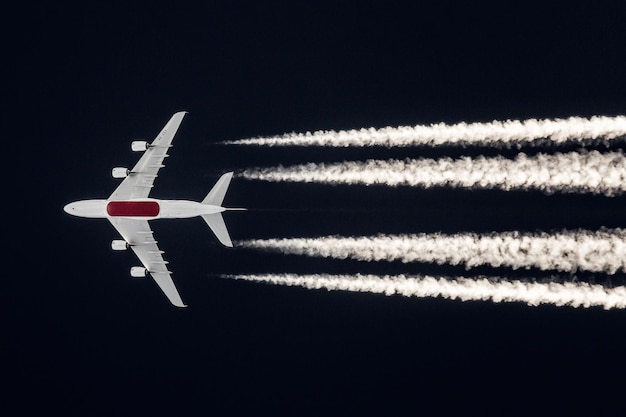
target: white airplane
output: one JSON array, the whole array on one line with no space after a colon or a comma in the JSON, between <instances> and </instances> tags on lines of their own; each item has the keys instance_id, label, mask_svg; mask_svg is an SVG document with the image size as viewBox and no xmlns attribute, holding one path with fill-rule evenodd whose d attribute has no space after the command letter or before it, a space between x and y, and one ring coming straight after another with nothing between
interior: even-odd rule
<instances>
[{"instance_id":1,"label":"white airplane","mask_svg":"<svg viewBox=\"0 0 626 417\"><path fill-rule=\"evenodd\" d=\"M118 167L112 170L113 178L125 178L108 199L84 200L71 203L64 206L64 211L75 216L90 218L107 218L123 238L123 240L113 240L111 246L113 250L125 250L131 248L142 263L143 267L136 266L131 268L130 275L135 278L142 278L150 274L173 305L186 308L172 280L171 275L162 256L164 252L159 249L148 221L157 219L202 217L221 243L229 247L233 247L221 213L227 210L246 210L244 209L225 208L221 206L232 176L232 172L223 174L202 202L183 200L163 200L148 198L151 188L160 168L164 166L163 161L186 112L175 113L153 142L149 144L144 141L132 141L131 146L132 151L145 152L132 170Z\"/></svg>"}]
</instances>

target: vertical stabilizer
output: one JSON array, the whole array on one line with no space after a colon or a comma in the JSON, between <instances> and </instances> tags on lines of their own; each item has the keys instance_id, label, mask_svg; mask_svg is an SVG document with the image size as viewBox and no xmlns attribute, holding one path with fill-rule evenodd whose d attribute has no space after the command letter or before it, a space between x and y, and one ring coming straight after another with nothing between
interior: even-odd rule
<instances>
[{"instance_id":1,"label":"vertical stabilizer","mask_svg":"<svg viewBox=\"0 0 626 417\"><path fill-rule=\"evenodd\" d=\"M210 205L221 206L233 175L233 172L227 172L229 173L223 174L211 190L202 202L202 204L206 204Z\"/></svg>"}]
</instances>

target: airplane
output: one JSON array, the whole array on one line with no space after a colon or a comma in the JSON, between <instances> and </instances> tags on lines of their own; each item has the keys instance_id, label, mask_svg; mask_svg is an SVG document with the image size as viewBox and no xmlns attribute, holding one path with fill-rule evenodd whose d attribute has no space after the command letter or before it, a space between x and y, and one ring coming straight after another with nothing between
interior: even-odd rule
<instances>
[{"instance_id":1,"label":"airplane","mask_svg":"<svg viewBox=\"0 0 626 417\"><path fill-rule=\"evenodd\" d=\"M220 242L227 247L233 246L221 213L227 210L246 210L241 208L224 208L222 203L233 175L231 171L222 175L206 197L200 202L185 200L162 200L148 197L156 178L171 145L174 136L187 112L179 112L174 114L153 142L149 144L145 141L132 141L131 146L132 151L144 153L132 170L122 167L112 168L112 177L124 179L108 199L97 199L77 201L66 205L63 210L70 215L88 218L107 218L124 240L112 240L111 248L116 251L132 249L143 265L131 267L130 274L132 278L145 278L149 273L172 304L177 307L188 307L183 302L174 284L167 266L168 262L164 260L149 224L149 220L188 218L201 216Z\"/></svg>"}]
</instances>

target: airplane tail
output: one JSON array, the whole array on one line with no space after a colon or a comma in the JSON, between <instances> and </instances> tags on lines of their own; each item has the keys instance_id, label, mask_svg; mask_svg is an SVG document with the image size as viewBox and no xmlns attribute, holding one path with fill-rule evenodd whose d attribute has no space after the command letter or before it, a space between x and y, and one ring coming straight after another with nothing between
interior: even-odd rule
<instances>
[{"instance_id":1,"label":"airplane tail","mask_svg":"<svg viewBox=\"0 0 626 417\"><path fill-rule=\"evenodd\" d=\"M233 172L227 172L229 173L223 174L202 202L202 204L205 204L217 206L221 206L233 175Z\"/></svg>"},{"instance_id":2,"label":"airplane tail","mask_svg":"<svg viewBox=\"0 0 626 417\"><path fill-rule=\"evenodd\" d=\"M228 173L223 174L202 202L202 204L212 205L221 207L223 201L233 175L233 171ZM221 213L205 214L201 216L205 221L221 243L231 248L233 245ZM246 210L239 208L224 208L224 210Z\"/></svg>"},{"instance_id":3,"label":"airplane tail","mask_svg":"<svg viewBox=\"0 0 626 417\"><path fill-rule=\"evenodd\" d=\"M219 241L224 245L228 247L233 247L233 245L221 213L215 213L201 216L205 221L213 232Z\"/></svg>"}]
</instances>

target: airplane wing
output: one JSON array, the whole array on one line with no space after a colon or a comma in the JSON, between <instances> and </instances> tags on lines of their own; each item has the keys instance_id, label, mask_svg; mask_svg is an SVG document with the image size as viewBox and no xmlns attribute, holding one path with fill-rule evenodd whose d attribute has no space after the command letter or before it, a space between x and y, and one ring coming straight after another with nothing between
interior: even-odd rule
<instances>
[{"instance_id":1,"label":"airplane wing","mask_svg":"<svg viewBox=\"0 0 626 417\"><path fill-rule=\"evenodd\" d=\"M164 158L168 156L167 152L171 145L173 138L179 127L186 112L179 112L174 114L156 138L151 144L134 167L129 174L112 194L108 200L125 200L139 198L147 198L160 168L164 166L163 163Z\"/></svg>"},{"instance_id":2,"label":"airplane wing","mask_svg":"<svg viewBox=\"0 0 626 417\"><path fill-rule=\"evenodd\" d=\"M162 253L159 249L153 235L147 220L132 219L119 217L121 218L108 218L115 228L126 241L172 304L178 307L186 307L181 298L171 278L171 273L167 268L167 262L163 260Z\"/></svg>"}]
</instances>

